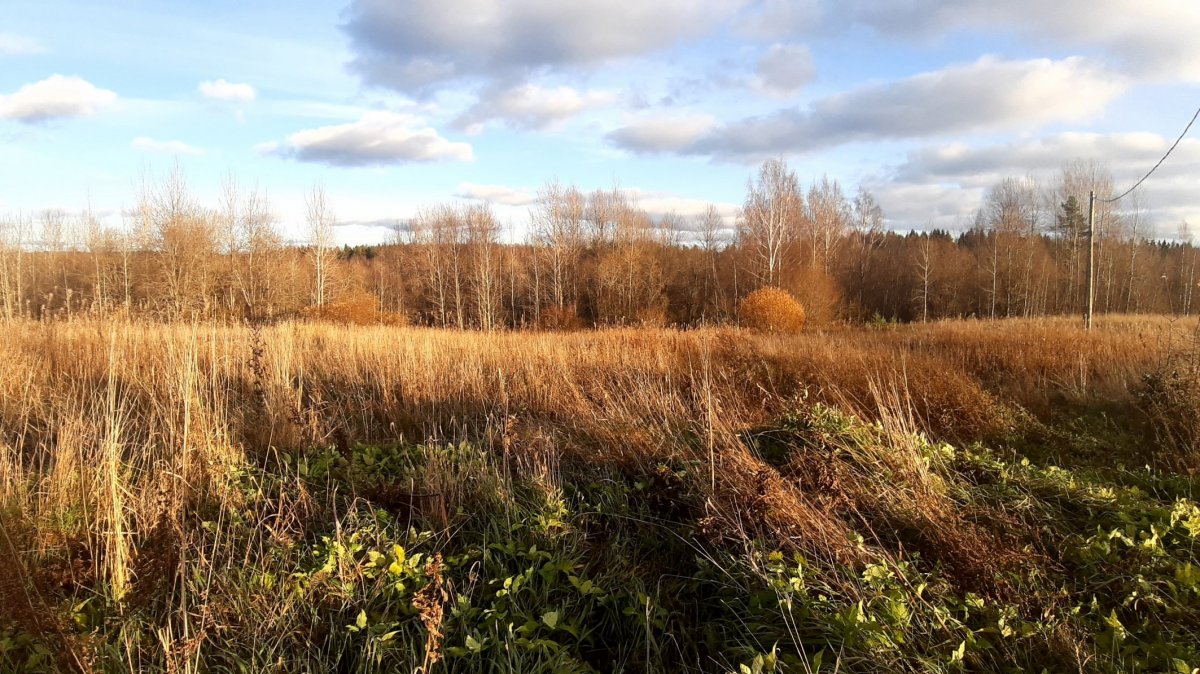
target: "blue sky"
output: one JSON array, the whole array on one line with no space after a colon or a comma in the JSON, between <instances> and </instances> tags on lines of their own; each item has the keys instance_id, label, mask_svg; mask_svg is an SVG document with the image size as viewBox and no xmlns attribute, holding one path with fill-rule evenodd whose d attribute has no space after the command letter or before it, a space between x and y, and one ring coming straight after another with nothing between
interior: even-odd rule
<instances>
[{"instance_id":1,"label":"blue sky","mask_svg":"<svg viewBox=\"0 0 1200 674\"><path fill-rule=\"evenodd\" d=\"M304 190L321 182L342 223L343 241L378 240L388 224L432 203L455 199L488 200L519 233L536 189L552 178L589 190L617 186L636 191L644 208L693 214L713 201L732 219L756 164L766 157L785 156L804 182L827 173L852 193L862 184L878 197L893 228L961 227L969 223L985 189L1005 175L1051 177L1066 160L1095 157L1110 164L1119 186L1136 179L1169 145L1200 103L1200 4L1190 0L893 0L505 0L350 0L346 2L229 2L4 0L0 5L0 215L90 206L115 224L134 200L140 175L161 175L178 161L198 198L214 203L225 176L266 189L284 230L300 239ZM1200 140L1188 139L1144 194L1160 233L1172 235L1183 218L1200 223Z\"/></svg>"}]
</instances>

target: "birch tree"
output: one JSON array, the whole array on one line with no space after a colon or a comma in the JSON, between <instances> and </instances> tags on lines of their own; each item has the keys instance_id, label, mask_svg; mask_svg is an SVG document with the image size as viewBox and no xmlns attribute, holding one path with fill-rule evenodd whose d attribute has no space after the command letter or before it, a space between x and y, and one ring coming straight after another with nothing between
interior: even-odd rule
<instances>
[{"instance_id":1,"label":"birch tree","mask_svg":"<svg viewBox=\"0 0 1200 674\"><path fill-rule=\"evenodd\" d=\"M326 191L323 185L314 185L306 195L305 199L306 211L306 222L309 234L310 251L314 272L314 281L312 301L317 308L322 308L327 304L330 282L330 269L336 254L334 247L334 234L333 230L336 219L327 201Z\"/></svg>"}]
</instances>

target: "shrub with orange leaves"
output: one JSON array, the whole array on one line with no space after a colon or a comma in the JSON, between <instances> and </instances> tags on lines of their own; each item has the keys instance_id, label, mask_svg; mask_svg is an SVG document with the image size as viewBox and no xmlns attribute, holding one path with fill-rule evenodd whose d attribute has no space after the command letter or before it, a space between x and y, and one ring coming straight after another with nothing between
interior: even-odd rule
<instances>
[{"instance_id":1,"label":"shrub with orange leaves","mask_svg":"<svg viewBox=\"0 0 1200 674\"><path fill-rule=\"evenodd\" d=\"M381 325L402 326L407 325L407 319L403 314L395 312L380 312L376 297L364 291L353 291L319 308L313 306L302 311L302 316L308 319L347 325Z\"/></svg>"},{"instance_id":2,"label":"shrub with orange leaves","mask_svg":"<svg viewBox=\"0 0 1200 674\"><path fill-rule=\"evenodd\" d=\"M779 333L800 333L805 326L807 317L804 307L789 293L781 289L773 287L764 287L749 294L740 302L739 311L741 325L756 330Z\"/></svg>"}]
</instances>

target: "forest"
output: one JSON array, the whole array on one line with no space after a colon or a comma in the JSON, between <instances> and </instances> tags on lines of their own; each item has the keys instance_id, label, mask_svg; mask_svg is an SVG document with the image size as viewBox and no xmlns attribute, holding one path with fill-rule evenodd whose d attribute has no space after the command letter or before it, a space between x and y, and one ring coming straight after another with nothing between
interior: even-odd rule
<instances>
[{"instance_id":1,"label":"forest","mask_svg":"<svg viewBox=\"0 0 1200 674\"><path fill-rule=\"evenodd\" d=\"M353 323L407 324L489 330L629 326L694 326L737 322L737 301L763 285L783 288L802 301L814 326L842 320L920 322L953 317L993 318L1068 315L1083 311L1089 242L1086 210L1089 190L1097 194L1094 240L1095 304L1097 313L1192 314L1198 257L1187 222L1179 222L1169 238L1157 233L1150 208L1136 195L1114 203L1112 174L1097 161L1068 161L1054 179L1004 178L988 189L970 227L960 233L892 224L868 189L849 194L837 181L822 177L805 187L783 160L769 160L748 181L743 206L734 217L711 207L697 215L652 214L639 207L636 194L618 189L587 192L552 181L539 191L526 228L504 222L484 203L437 203L394 225L392 241L382 245L340 247L333 199L318 185L305 194L305 236L297 242L286 238L265 192L227 180L216 204L202 204L190 191L181 169L141 181L134 208L121 214L121 225L104 224L93 214L52 210L0 218L0 310L5 319L125 315L171 320L216 318L265 321L311 316Z\"/></svg>"}]
</instances>

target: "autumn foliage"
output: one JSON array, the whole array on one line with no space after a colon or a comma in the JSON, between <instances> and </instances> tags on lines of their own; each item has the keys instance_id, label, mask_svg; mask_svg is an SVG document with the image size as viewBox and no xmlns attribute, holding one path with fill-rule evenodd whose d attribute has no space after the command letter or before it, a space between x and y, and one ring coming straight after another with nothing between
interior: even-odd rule
<instances>
[{"instance_id":1,"label":"autumn foliage","mask_svg":"<svg viewBox=\"0 0 1200 674\"><path fill-rule=\"evenodd\" d=\"M807 317L804 307L790 294L782 289L771 287L764 287L750 294L741 301L739 308L741 323L744 327L767 332L786 333L799 333L804 329Z\"/></svg>"},{"instance_id":2,"label":"autumn foliage","mask_svg":"<svg viewBox=\"0 0 1200 674\"><path fill-rule=\"evenodd\" d=\"M402 313L390 311L380 311L376 298L368 292L356 291L320 307L309 307L301 311L301 316L306 319L348 325L381 325L402 326L407 324L406 316Z\"/></svg>"}]
</instances>

